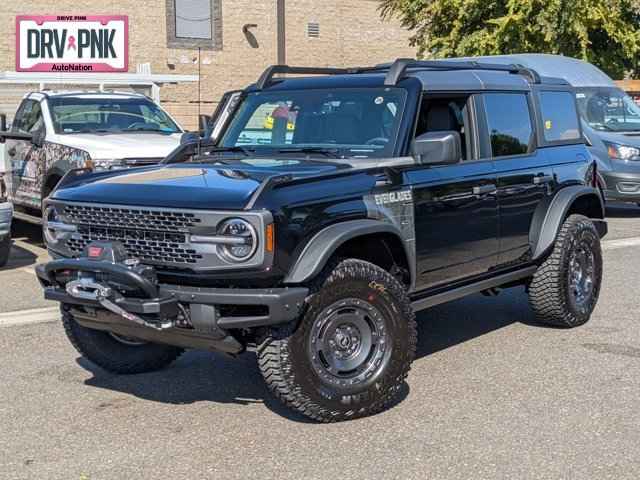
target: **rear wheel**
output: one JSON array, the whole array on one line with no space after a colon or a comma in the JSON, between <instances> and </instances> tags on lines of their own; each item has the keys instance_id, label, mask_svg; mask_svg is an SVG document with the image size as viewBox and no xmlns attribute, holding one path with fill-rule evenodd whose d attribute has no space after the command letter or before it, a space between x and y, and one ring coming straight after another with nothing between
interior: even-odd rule
<instances>
[{"instance_id":1,"label":"rear wheel","mask_svg":"<svg viewBox=\"0 0 640 480\"><path fill-rule=\"evenodd\" d=\"M536 271L529 287L530 302L539 322L562 327L575 327L588 322L598 300L602 277L602 255L599 235L594 225L588 218L581 215L571 215L563 224L557 237L552 253Z\"/></svg>"},{"instance_id":2,"label":"rear wheel","mask_svg":"<svg viewBox=\"0 0 640 480\"><path fill-rule=\"evenodd\" d=\"M70 313L63 306L62 311L62 322L68 338L79 353L89 360L107 371L120 374L131 374L144 373L159 370L169 365L183 353L183 349L176 347L150 343L112 333L87 328L78 324Z\"/></svg>"},{"instance_id":3,"label":"rear wheel","mask_svg":"<svg viewBox=\"0 0 640 480\"><path fill-rule=\"evenodd\" d=\"M398 397L415 354L417 336L415 318L405 289L393 276L371 263L350 259L331 266L323 274L309 302L308 309L297 326L291 325L271 329L258 345L259 367L271 391L288 406L317 421L331 422L367 416L383 410Z\"/></svg>"}]
</instances>

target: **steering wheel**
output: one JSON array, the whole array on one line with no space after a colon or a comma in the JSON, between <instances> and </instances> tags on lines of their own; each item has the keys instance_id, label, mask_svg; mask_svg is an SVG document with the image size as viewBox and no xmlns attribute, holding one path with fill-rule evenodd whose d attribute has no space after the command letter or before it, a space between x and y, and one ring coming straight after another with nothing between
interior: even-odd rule
<instances>
[{"instance_id":1,"label":"steering wheel","mask_svg":"<svg viewBox=\"0 0 640 480\"><path fill-rule=\"evenodd\" d=\"M619 122L619 120L615 118L610 118L605 121L605 124L617 125Z\"/></svg>"},{"instance_id":2,"label":"steering wheel","mask_svg":"<svg viewBox=\"0 0 640 480\"><path fill-rule=\"evenodd\" d=\"M385 146L389 143L389 139L384 137L376 137L371 139L370 139L365 142L366 145L376 145Z\"/></svg>"}]
</instances>

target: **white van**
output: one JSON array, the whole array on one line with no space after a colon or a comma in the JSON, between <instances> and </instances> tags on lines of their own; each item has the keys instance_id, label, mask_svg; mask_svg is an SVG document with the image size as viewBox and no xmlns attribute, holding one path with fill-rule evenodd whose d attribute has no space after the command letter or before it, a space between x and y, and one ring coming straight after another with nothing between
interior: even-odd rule
<instances>
[{"instance_id":1,"label":"white van","mask_svg":"<svg viewBox=\"0 0 640 480\"><path fill-rule=\"evenodd\" d=\"M35 222L39 221L42 199L47 197L64 175L71 169L86 168L97 170L142 166L157 163L179 145L183 130L170 115L146 96L128 92L86 92L45 91L26 94L17 111L6 139L5 152L6 165L4 179L8 199L14 204L14 217Z\"/></svg>"}]
</instances>

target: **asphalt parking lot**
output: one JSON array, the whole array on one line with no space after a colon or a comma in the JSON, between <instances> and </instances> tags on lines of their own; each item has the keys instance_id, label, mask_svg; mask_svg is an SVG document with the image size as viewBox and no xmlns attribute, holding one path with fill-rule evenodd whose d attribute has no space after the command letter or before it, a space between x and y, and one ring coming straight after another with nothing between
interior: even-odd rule
<instances>
[{"instance_id":1,"label":"asphalt parking lot","mask_svg":"<svg viewBox=\"0 0 640 480\"><path fill-rule=\"evenodd\" d=\"M0 479L187 479L306 478L310 479L435 478L637 479L640 475L640 339L637 286L640 264L640 207L609 208L610 233L605 242L605 277L600 302L589 325L569 331L535 325L523 288L509 290L494 299L477 295L420 313L418 355L398 406L373 418L333 425L314 424L280 406L265 389L251 352L234 359L208 353L190 352L164 372L124 377L110 375L80 358L65 338L52 305L42 300L32 266L46 258L37 228L16 223L13 261L0 272Z\"/></svg>"}]
</instances>

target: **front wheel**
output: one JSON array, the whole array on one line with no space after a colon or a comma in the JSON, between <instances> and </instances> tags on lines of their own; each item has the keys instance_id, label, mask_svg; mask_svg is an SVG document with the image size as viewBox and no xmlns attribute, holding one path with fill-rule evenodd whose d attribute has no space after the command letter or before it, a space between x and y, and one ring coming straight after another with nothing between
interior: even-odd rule
<instances>
[{"instance_id":1,"label":"front wheel","mask_svg":"<svg viewBox=\"0 0 640 480\"><path fill-rule=\"evenodd\" d=\"M169 365L183 353L183 349L171 346L150 343L112 333L86 328L77 323L71 314L63 306L62 311L62 322L68 338L77 351L83 356L100 367L110 372L120 374L134 374L152 372L163 368Z\"/></svg>"},{"instance_id":2,"label":"front wheel","mask_svg":"<svg viewBox=\"0 0 640 480\"><path fill-rule=\"evenodd\" d=\"M535 273L529 287L529 299L537 319L540 323L569 328L583 325L589 320L598 300L602 278L602 253L599 235L594 225L588 218L581 215L571 215L563 224L558 235L552 252Z\"/></svg>"},{"instance_id":3,"label":"front wheel","mask_svg":"<svg viewBox=\"0 0 640 480\"><path fill-rule=\"evenodd\" d=\"M332 422L368 416L379 412L391 404L399 395L415 355L417 336L415 318L405 289L392 275L370 263L352 259L348 259L327 268L319 280L303 317L297 326L291 325L270 329L258 346L259 367L270 390L288 406L317 421Z\"/></svg>"}]
</instances>

